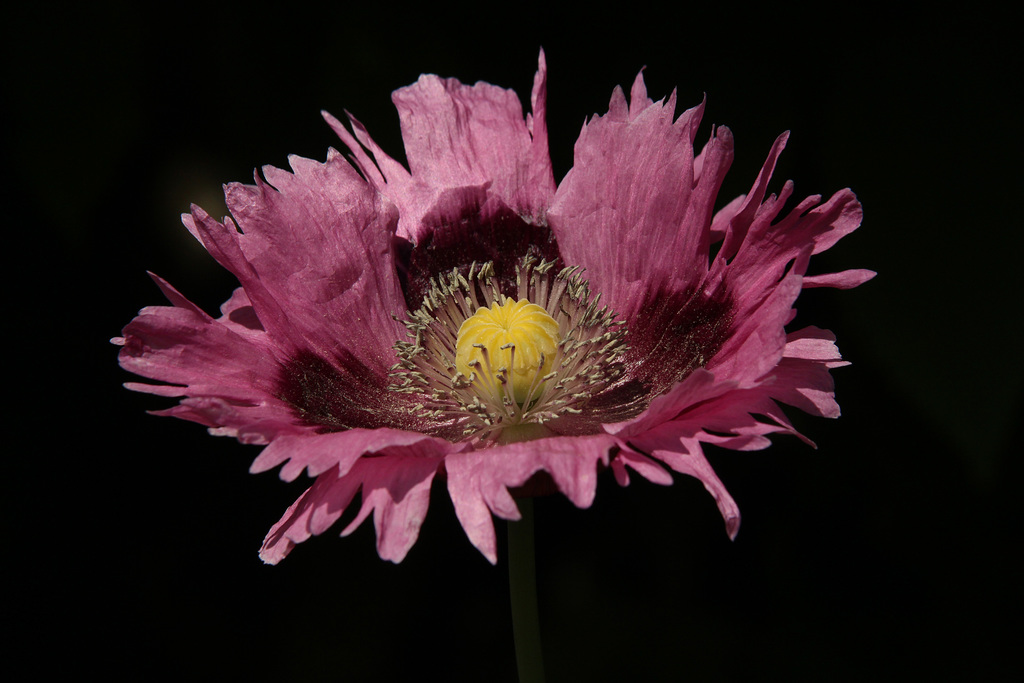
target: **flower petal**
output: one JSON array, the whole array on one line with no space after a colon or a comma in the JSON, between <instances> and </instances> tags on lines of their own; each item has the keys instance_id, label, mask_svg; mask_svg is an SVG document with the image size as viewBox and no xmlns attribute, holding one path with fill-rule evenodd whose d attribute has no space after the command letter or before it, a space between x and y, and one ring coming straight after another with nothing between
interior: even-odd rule
<instances>
[{"instance_id":1,"label":"flower petal","mask_svg":"<svg viewBox=\"0 0 1024 683\"><path fill-rule=\"evenodd\" d=\"M417 244L429 235L423 224L423 216L436 209L436 203L445 193L465 187L487 188L487 195L531 222L541 223L556 188L549 156L546 120L546 59L541 50L531 96L532 113L524 117L517 94L482 82L469 87L456 80L424 74L415 84L395 91L392 98L399 112L410 172L381 149L357 119L349 114L351 134L340 121L323 111L323 117L353 153L355 163L376 190L399 209L398 236Z\"/></svg>"},{"instance_id":2,"label":"flower petal","mask_svg":"<svg viewBox=\"0 0 1024 683\"><path fill-rule=\"evenodd\" d=\"M586 508L592 504L596 491L598 465L609 465L609 453L620 442L612 436L604 434L579 437L557 437L511 444L448 456L445 461L448 478L448 488L457 516L471 541L492 564L497 562L496 545L491 512L505 519L519 520L519 511L507 489L523 486L535 473L543 471L549 473L559 490L579 507Z\"/></svg>"},{"instance_id":3,"label":"flower petal","mask_svg":"<svg viewBox=\"0 0 1024 683\"><path fill-rule=\"evenodd\" d=\"M263 445L282 436L312 431L308 427L296 424L292 413L285 407L269 401L258 405L246 405L211 396L184 398L177 406L163 410L151 411L153 415L175 417L206 425L211 435L232 437L247 445Z\"/></svg>"},{"instance_id":4,"label":"flower petal","mask_svg":"<svg viewBox=\"0 0 1024 683\"><path fill-rule=\"evenodd\" d=\"M417 538L428 509L430 489L433 478L442 462L441 458L412 456L405 454L363 459L358 462L360 470L357 474L362 480L362 506L357 516L342 532L343 536L352 533L372 511L377 538L377 548L380 558L397 563L401 562Z\"/></svg>"},{"instance_id":5,"label":"flower petal","mask_svg":"<svg viewBox=\"0 0 1024 683\"><path fill-rule=\"evenodd\" d=\"M675 94L665 102L653 103L647 98L641 74L637 76L628 108L621 90L616 88L607 114L587 122L576 144L574 165L560 185L548 216L566 262L586 267L591 286L624 318L631 321L643 304L643 296L649 291L681 292L698 286L706 271L712 209L719 188L732 159L732 137L728 129L719 127L698 159L694 158L693 139L704 109L703 104L686 111L674 121Z\"/></svg>"},{"instance_id":6,"label":"flower petal","mask_svg":"<svg viewBox=\"0 0 1024 683\"><path fill-rule=\"evenodd\" d=\"M492 193L520 215L541 217L554 192L554 180L547 149L546 125L544 121L546 104L546 64L542 51L532 97L534 111L528 127L516 92L484 83L467 86L454 79L442 79L433 75L422 75L416 84L394 91L392 98L399 112L407 157L413 178L440 191L466 186L489 184Z\"/></svg>"},{"instance_id":7,"label":"flower petal","mask_svg":"<svg viewBox=\"0 0 1024 683\"><path fill-rule=\"evenodd\" d=\"M733 301L733 327L728 338L716 354L704 366L722 380L734 380L748 386L770 371L781 359L786 341L784 326L792 319L793 305L801 291L802 279L798 271L806 268L806 261L809 255L809 249L780 282L759 282L748 287L738 286Z\"/></svg>"},{"instance_id":8,"label":"flower petal","mask_svg":"<svg viewBox=\"0 0 1024 683\"><path fill-rule=\"evenodd\" d=\"M788 335L784 357L772 373L774 380L767 388L770 396L774 399L798 408L810 414L822 417L835 418L840 417L840 409L834 398L834 383L828 369L848 365L841 357L835 343L835 337L831 332L813 327L808 327Z\"/></svg>"},{"instance_id":9,"label":"flower petal","mask_svg":"<svg viewBox=\"0 0 1024 683\"><path fill-rule=\"evenodd\" d=\"M220 263L237 275L261 323L276 340L290 351L305 350L327 356L341 346L369 367L386 368L392 363L391 344L404 333L392 316L406 308L393 262L392 241L397 216L377 201L375 192L337 152L331 151L325 164L294 156L290 158L293 173L265 166L266 184L257 175L255 185L230 184L224 189L228 205L244 234L239 234L230 220L220 224L197 208L183 220Z\"/></svg>"},{"instance_id":10,"label":"flower petal","mask_svg":"<svg viewBox=\"0 0 1024 683\"><path fill-rule=\"evenodd\" d=\"M733 258L744 240L756 213L761 211L768 185L779 157L784 149L790 135L786 131L776 139L760 171L750 192L745 196L733 201L723 209L722 219L716 216L714 222L715 228L723 231L724 241L717 255L717 260L727 260ZM728 224L722 226L725 216L729 216ZM782 203L778 203L778 210L782 209Z\"/></svg>"},{"instance_id":11,"label":"flower petal","mask_svg":"<svg viewBox=\"0 0 1024 683\"><path fill-rule=\"evenodd\" d=\"M291 409L277 397L274 387L281 369L276 350L266 334L230 321L230 315L214 320L160 279L153 277L175 305L147 307L123 330L123 337L113 340L120 345L119 362L124 369L139 375L175 386L171 387L130 383L130 389L167 396L189 396L180 406L156 413L162 415L171 415L198 422L214 429L216 434L230 434L247 443L266 443L278 435L300 433L309 429L296 423Z\"/></svg>"},{"instance_id":12,"label":"flower petal","mask_svg":"<svg viewBox=\"0 0 1024 683\"><path fill-rule=\"evenodd\" d=\"M333 471L321 475L312 486L308 489L290 506L281 519L268 532L259 554L261 559L268 564L276 564L289 554L295 545L304 541L314 535L321 533L334 523L344 512L354 497L361 483L357 477L338 477Z\"/></svg>"},{"instance_id":13,"label":"flower petal","mask_svg":"<svg viewBox=\"0 0 1024 683\"><path fill-rule=\"evenodd\" d=\"M605 425L605 431L624 439L649 431L664 423L677 418L681 413L695 406L705 404L717 397L734 390L738 385L734 382L716 382L715 375L699 368L681 382L674 385L668 392L653 399L647 409L637 417L625 421Z\"/></svg>"},{"instance_id":14,"label":"flower petal","mask_svg":"<svg viewBox=\"0 0 1024 683\"><path fill-rule=\"evenodd\" d=\"M629 484L630 480L626 467L627 465L632 469L640 474L650 482L662 485L670 485L673 481L671 475L654 461L641 453L628 448L623 448L610 463L616 479L620 485L625 486Z\"/></svg>"},{"instance_id":15,"label":"flower petal","mask_svg":"<svg viewBox=\"0 0 1024 683\"><path fill-rule=\"evenodd\" d=\"M230 298L220 307L222 322L241 334L266 332L256 314L243 288L239 287L235 289Z\"/></svg>"},{"instance_id":16,"label":"flower petal","mask_svg":"<svg viewBox=\"0 0 1024 683\"><path fill-rule=\"evenodd\" d=\"M640 450L663 462L677 472L697 478L714 498L726 525L726 529L731 539L735 539L740 523L740 513L737 505L705 457L699 441L690 429L685 425L677 423L670 423L658 429L631 440L631 445Z\"/></svg>"},{"instance_id":17,"label":"flower petal","mask_svg":"<svg viewBox=\"0 0 1024 683\"><path fill-rule=\"evenodd\" d=\"M768 286L781 280L789 264L797 259L800 254L809 249L811 254L821 253L860 225L862 209L854 194L849 189L838 192L821 205L819 196L811 196L798 203L784 218L777 218L793 190L793 184L787 181L778 197L772 196L754 210L749 224L744 217L751 212L746 208L730 221L724 244L716 256L709 275L709 286L714 287L726 279L731 291L758 296ZM759 184L747 198L748 203L752 196L762 190ZM797 272L803 276L806 271L806 263ZM767 162L763 175L770 166ZM858 276L867 275L863 270Z\"/></svg>"},{"instance_id":18,"label":"flower petal","mask_svg":"<svg viewBox=\"0 0 1024 683\"><path fill-rule=\"evenodd\" d=\"M804 276L803 288L824 287L832 287L840 289L852 289L870 280L877 274L873 271L865 269L852 269L834 273L811 276Z\"/></svg>"},{"instance_id":19,"label":"flower petal","mask_svg":"<svg viewBox=\"0 0 1024 683\"><path fill-rule=\"evenodd\" d=\"M397 563L403 559L415 541L428 509L430 485L436 472L443 462L443 458L419 452L416 448L406 449L398 448L391 454L358 459L344 472L337 464L319 475L316 482L288 509L280 521L272 527L265 540L259 556L266 562L274 565L290 552L294 545L325 531L339 519L358 491L362 490L362 505L355 519L341 533L348 536L373 511L377 538L377 546L380 557Z\"/></svg>"},{"instance_id":20,"label":"flower petal","mask_svg":"<svg viewBox=\"0 0 1024 683\"><path fill-rule=\"evenodd\" d=\"M333 467L338 467L338 476L344 476L359 458L367 454L388 455L400 453L421 458L440 458L447 454L465 448L444 440L414 432L386 428L374 429L356 429L326 434L304 435L299 438L282 437L276 440L261 452L250 468L250 472L255 473L266 471L286 462L280 473L281 480L292 481L305 469L309 476L315 477Z\"/></svg>"}]
</instances>

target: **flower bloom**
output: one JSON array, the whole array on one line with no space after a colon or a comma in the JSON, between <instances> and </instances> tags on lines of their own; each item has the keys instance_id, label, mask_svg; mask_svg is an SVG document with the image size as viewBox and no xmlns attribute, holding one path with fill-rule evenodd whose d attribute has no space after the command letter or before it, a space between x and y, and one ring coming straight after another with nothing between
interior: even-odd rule
<instances>
[{"instance_id":1,"label":"flower bloom","mask_svg":"<svg viewBox=\"0 0 1024 683\"><path fill-rule=\"evenodd\" d=\"M825 417L839 416L829 369L843 365L831 332L812 327L786 332L802 287L856 287L874 274L864 270L807 276L808 260L859 226L862 209L851 190L805 199L783 213L794 186L766 198L766 187L788 135L778 137L749 193L713 211L718 191L733 157L732 133L716 127L698 155L693 147L704 104L675 117L675 96L653 103L639 74L627 99L616 87L606 114L587 121L576 144L574 166L557 186L550 165L545 117L546 67L542 52L526 119L516 93L481 82L472 86L428 74L392 95L400 116L409 169L382 152L358 120L350 117L351 130L327 113L324 117L348 149L352 163L331 148L324 163L292 156L289 171L266 166L253 185L229 184L224 192L233 218L217 221L195 205L182 219L186 227L241 284L213 318L159 278L153 277L172 305L144 308L117 339L122 367L159 384L128 383L130 389L182 399L159 413L199 422L214 433L265 446L251 467L253 473L281 466L280 477L291 482L304 471L315 480L270 531L259 554L271 564L337 521L359 493L359 510L341 535L349 534L372 513L380 557L399 563L418 537L435 477L444 481L466 535L490 562L497 562L493 516L518 520L515 496L556 489L581 508L592 504L599 472L609 468L620 485L628 484L632 472L660 484L672 483L670 470L698 478L715 499L732 537L740 525L738 508L704 456L702 443L742 450L765 448L772 432L796 433L779 403Z\"/></svg>"}]
</instances>

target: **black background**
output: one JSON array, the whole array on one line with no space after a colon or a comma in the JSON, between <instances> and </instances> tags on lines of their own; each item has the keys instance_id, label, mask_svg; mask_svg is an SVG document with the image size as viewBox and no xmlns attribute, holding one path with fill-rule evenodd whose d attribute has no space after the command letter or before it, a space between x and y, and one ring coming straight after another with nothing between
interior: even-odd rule
<instances>
[{"instance_id":1,"label":"black background","mask_svg":"<svg viewBox=\"0 0 1024 683\"><path fill-rule=\"evenodd\" d=\"M5 289L8 441L4 472L5 621L15 628L8 668L144 680L160 675L290 680L516 680L504 551L493 568L467 542L442 488L436 488L422 535L402 565L379 560L370 523L342 541L333 531L302 545L278 567L263 566L255 555L265 533L304 486L246 473L257 449L210 437L197 425L148 416L163 400L126 391L110 338L142 307L163 300L144 272L154 270L211 313L235 286L182 228L178 217L193 201L222 216L221 182L251 179L255 166L286 166L288 153L321 159L337 141L317 112L354 113L388 152L402 159L398 122L388 95L425 72L511 87L528 99L540 45L548 55L550 145L558 179L572 166L572 145L586 116L604 112L613 86L628 87L641 66L655 100L677 87L681 109L709 97L700 143L714 122L732 127L737 155L719 203L747 190L777 134L793 131L771 188L792 177L800 197L851 186L865 205L864 227L818 260L817 269L872 268L880 276L853 292L811 290L800 297L798 322L833 329L851 366L834 372L844 416L836 422L791 415L819 449L782 437L762 453L711 451L710 458L745 515L738 539L730 543L712 500L697 482L679 477L671 488L602 478L593 508L579 511L561 497L538 500L537 547L542 628L549 681L692 680L1008 679L1016 663L1009 652L1022 604L1017 549L1020 543L1021 287L1020 57L1008 18L971 4L959 16L879 14L855 6L805 13L779 8L679 7L667 13L502 4L441 11L370 3L304 12L293 6L155 11L135 8L64 11L40 3L7 16L4 32Z\"/></svg>"}]
</instances>

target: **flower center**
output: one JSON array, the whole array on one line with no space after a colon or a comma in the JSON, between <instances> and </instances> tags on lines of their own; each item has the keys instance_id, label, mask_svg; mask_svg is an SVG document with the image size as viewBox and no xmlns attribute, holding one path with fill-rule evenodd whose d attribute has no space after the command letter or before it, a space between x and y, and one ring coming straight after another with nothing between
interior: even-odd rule
<instances>
[{"instance_id":1,"label":"flower center","mask_svg":"<svg viewBox=\"0 0 1024 683\"><path fill-rule=\"evenodd\" d=\"M473 264L465 274L457 269L434 278L419 310L407 312L406 326L412 339L395 343L399 361L392 369L390 391L412 395L406 410L419 421L418 430L456 440L467 438L491 439L497 441L542 438L553 433L544 424L556 424L580 414L591 397L615 384L624 375L622 357L626 350L624 326L607 307L598 307L599 296L591 297L588 285L576 267L553 272L554 263L526 256L517 267L515 284L507 294L500 289L492 263Z\"/></svg>"},{"instance_id":2,"label":"flower center","mask_svg":"<svg viewBox=\"0 0 1024 683\"><path fill-rule=\"evenodd\" d=\"M518 300L508 299L502 306L495 302L489 307L479 308L474 315L462 323L457 334L456 351L456 369L489 393L498 401L510 393L518 406L525 406L535 399L542 387L540 379L551 371L556 356L559 333L558 323L541 307L525 299Z\"/></svg>"}]
</instances>

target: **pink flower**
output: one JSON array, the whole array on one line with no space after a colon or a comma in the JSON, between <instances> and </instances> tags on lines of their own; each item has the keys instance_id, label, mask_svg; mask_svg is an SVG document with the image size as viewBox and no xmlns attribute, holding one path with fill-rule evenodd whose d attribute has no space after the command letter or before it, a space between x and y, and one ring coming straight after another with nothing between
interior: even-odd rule
<instances>
[{"instance_id":1,"label":"pink flower","mask_svg":"<svg viewBox=\"0 0 1024 683\"><path fill-rule=\"evenodd\" d=\"M355 166L332 148L325 163L292 156L290 172L267 166L253 184L225 187L231 217L220 223L196 206L182 218L187 228L242 284L212 318L159 278L153 277L173 306L145 307L116 340L123 368L160 384L128 383L130 389L181 399L177 406L157 412L205 424L211 433L265 446L250 471L274 469L288 482L305 472L316 480L270 531L259 554L268 563L279 562L297 544L330 528L360 492L360 509L342 536L373 515L380 557L399 563L413 545L427 512L432 481L442 475L468 539L493 563L497 561L492 514L511 521L520 518L514 497L554 487L579 507L590 506L603 468L626 486L631 471L659 484L671 484L670 470L699 478L716 501L732 537L739 527L739 510L703 454L703 442L738 450L765 448L772 432L796 433L779 403L825 417L839 416L829 369L844 365L830 332L813 327L786 332L802 287L856 287L874 274L861 269L807 277L808 260L859 226L862 209L850 189L823 201L816 195L783 212L793 184L766 198L766 187L788 135L779 136L750 192L714 212L716 196L733 156L732 133L719 126L698 155L692 147L704 104L675 117L675 96L652 103L638 74L627 102L621 89L614 90L607 114L587 121L575 146L575 167L555 186L545 124L546 68L542 52L526 120L516 93L483 83L470 86L428 75L395 93L410 170L382 152L359 122L350 117L352 132L326 112L324 117L347 147Z\"/></svg>"}]
</instances>

